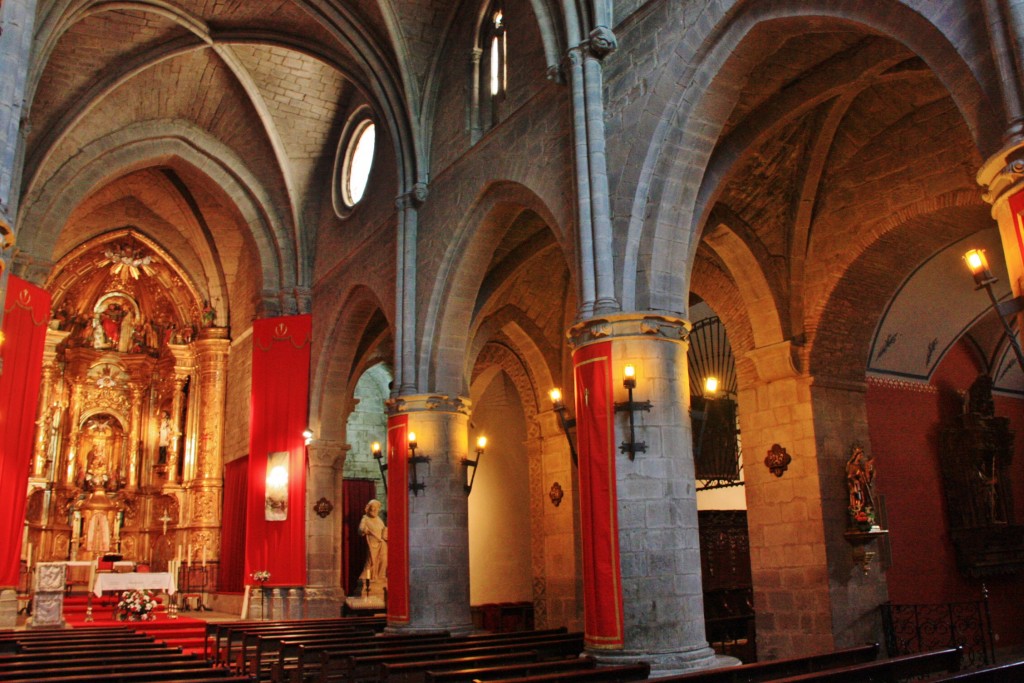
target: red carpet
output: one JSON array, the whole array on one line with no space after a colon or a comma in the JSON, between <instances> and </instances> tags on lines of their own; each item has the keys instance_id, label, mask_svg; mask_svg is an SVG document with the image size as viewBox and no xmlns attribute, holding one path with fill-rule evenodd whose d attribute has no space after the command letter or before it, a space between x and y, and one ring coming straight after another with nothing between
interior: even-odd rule
<instances>
[{"instance_id":1,"label":"red carpet","mask_svg":"<svg viewBox=\"0 0 1024 683\"><path fill-rule=\"evenodd\" d=\"M87 595L65 595L64 610L65 618L69 625L76 628L123 626L152 635L155 639L166 643L171 646L181 647L185 651L202 655L206 621L180 615L176 618L169 617L161 605L154 612L156 619L148 621L118 621L114 618L113 609L118 597L111 595L93 599L93 622L86 622L85 617L88 601Z\"/></svg>"}]
</instances>

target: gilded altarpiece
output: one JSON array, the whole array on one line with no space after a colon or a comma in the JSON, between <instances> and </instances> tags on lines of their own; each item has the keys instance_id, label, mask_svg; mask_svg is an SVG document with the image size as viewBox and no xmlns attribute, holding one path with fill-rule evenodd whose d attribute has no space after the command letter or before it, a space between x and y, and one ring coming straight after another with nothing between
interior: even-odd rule
<instances>
[{"instance_id":1,"label":"gilded altarpiece","mask_svg":"<svg viewBox=\"0 0 1024 683\"><path fill-rule=\"evenodd\" d=\"M47 340L26 520L35 562L96 559L110 554L163 571L171 560L217 565L220 543L222 433L228 341L226 329L215 326L216 313L197 286L153 242L129 229L109 233L72 251L59 262L46 288L53 294L53 315Z\"/></svg>"}]
</instances>

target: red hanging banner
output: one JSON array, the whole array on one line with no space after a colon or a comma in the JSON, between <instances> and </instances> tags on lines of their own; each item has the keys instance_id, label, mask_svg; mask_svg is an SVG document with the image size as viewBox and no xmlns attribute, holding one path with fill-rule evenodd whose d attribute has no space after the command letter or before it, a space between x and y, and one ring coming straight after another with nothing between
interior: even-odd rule
<instances>
[{"instance_id":1,"label":"red hanging banner","mask_svg":"<svg viewBox=\"0 0 1024 683\"><path fill-rule=\"evenodd\" d=\"M612 346L609 341L580 347L573 355L575 379L575 401L577 418L584 587L584 640L587 647L598 649L621 649L624 645L624 620L618 536L614 420L614 397L612 383Z\"/></svg>"},{"instance_id":2,"label":"red hanging banner","mask_svg":"<svg viewBox=\"0 0 1024 683\"><path fill-rule=\"evenodd\" d=\"M1018 266L1024 265L1024 191L1020 191L1010 196L1008 200L1010 211L1013 218L1020 262ZM1007 263L1007 268L1012 277L1012 273L1017 272L1018 269L1014 268L1011 264Z\"/></svg>"},{"instance_id":3,"label":"red hanging banner","mask_svg":"<svg viewBox=\"0 0 1024 683\"><path fill-rule=\"evenodd\" d=\"M8 280L3 322L3 340L0 344L0 357L3 361L0 377L0 521L0 587L13 587L18 584L25 505L36 424L37 405L41 379L42 358L50 314L51 298L48 292L12 275Z\"/></svg>"},{"instance_id":4,"label":"red hanging banner","mask_svg":"<svg viewBox=\"0 0 1024 683\"><path fill-rule=\"evenodd\" d=\"M304 432L307 428L311 337L311 315L258 319L253 325L253 343L249 461L248 474L245 557L246 584L253 585L252 572L265 571L271 574L266 586L296 586L306 584L305 522L306 460Z\"/></svg>"},{"instance_id":5,"label":"red hanging banner","mask_svg":"<svg viewBox=\"0 0 1024 683\"><path fill-rule=\"evenodd\" d=\"M388 421L388 443L387 466L388 488L388 569L387 620L389 624L407 624L410 620L409 567L408 531L409 525L408 492L408 415L392 415Z\"/></svg>"}]
</instances>

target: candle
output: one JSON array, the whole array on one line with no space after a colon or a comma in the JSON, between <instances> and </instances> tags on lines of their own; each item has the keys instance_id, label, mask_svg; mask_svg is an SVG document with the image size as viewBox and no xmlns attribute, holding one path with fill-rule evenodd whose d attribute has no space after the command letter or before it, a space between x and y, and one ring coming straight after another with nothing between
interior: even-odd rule
<instances>
[{"instance_id":1,"label":"candle","mask_svg":"<svg viewBox=\"0 0 1024 683\"><path fill-rule=\"evenodd\" d=\"M205 569L207 562L206 545L205 543L202 547L202 551L201 555L202 561L202 565Z\"/></svg>"},{"instance_id":2,"label":"candle","mask_svg":"<svg viewBox=\"0 0 1024 683\"><path fill-rule=\"evenodd\" d=\"M27 568L31 570L33 559L33 545L31 541L28 543L27 564Z\"/></svg>"},{"instance_id":3,"label":"candle","mask_svg":"<svg viewBox=\"0 0 1024 683\"><path fill-rule=\"evenodd\" d=\"M177 551L175 557L176 562L180 562L182 555L182 545L179 543L177 547Z\"/></svg>"},{"instance_id":4,"label":"candle","mask_svg":"<svg viewBox=\"0 0 1024 683\"><path fill-rule=\"evenodd\" d=\"M185 562L186 566L191 565L192 552L192 548L191 544L188 544L186 552Z\"/></svg>"}]
</instances>

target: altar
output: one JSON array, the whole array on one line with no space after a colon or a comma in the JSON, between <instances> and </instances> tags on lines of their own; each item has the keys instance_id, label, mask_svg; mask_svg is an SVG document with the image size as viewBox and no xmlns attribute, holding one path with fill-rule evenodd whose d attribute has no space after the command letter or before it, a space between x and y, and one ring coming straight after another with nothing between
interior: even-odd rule
<instances>
[{"instance_id":1,"label":"altar","mask_svg":"<svg viewBox=\"0 0 1024 683\"><path fill-rule=\"evenodd\" d=\"M104 592L112 591L147 590L158 592L165 592L169 595L173 595L176 591L176 581L170 572L112 572L108 573L96 573L93 583L86 612L86 622L93 622L92 596L101 597Z\"/></svg>"},{"instance_id":2,"label":"altar","mask_svg":"<svg viewBox=\"0 0 1024 683\"><path fill-rule=\"evenodd\" d=\"M97 573L92 588L92 594L100 598L105 591L145 590L162 591L172 595L176 592L176 584L170 572L130 572L116 573Z\"/></svg>"}]
</instances>

